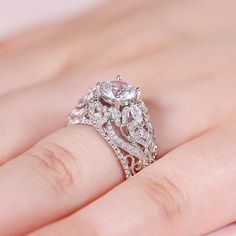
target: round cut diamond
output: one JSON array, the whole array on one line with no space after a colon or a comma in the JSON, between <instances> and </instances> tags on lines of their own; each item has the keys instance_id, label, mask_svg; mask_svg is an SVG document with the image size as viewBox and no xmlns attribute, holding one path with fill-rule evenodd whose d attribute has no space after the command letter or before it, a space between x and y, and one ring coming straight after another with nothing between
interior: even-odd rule
<instances>
[{"instance_id":1,"label":"round cut diamond","mask_svg":"<svg viewBox=\"0 0 236 236\"><path fill-rule=\"evenodd\" d=\"M102 97L109 101L114 102L116 99L120 101L120 102L124 102L136 99L137 97L137 92L136 88L135 88L126 82L120 81L116 80L118 81L113 81L103 82L100 86L100 93Z\"/></svg>"}]
</instances>

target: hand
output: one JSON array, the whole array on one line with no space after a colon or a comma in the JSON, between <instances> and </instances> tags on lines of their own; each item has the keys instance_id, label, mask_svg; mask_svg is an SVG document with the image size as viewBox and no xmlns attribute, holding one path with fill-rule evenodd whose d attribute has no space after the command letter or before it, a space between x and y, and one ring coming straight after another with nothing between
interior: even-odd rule
<instances>
[{"instance_id":1,"label":"hand","mask_svg":"<svg viewBox=\"0 0 236 236\"><path fill-rule=\"evenodd\" d=\"M71 20L65 23L53 25L20 35L2 45L0 69L1 88L0 113L0 141L1 149L0 158L2 165L0 169L0 235L21 235L40 229L30 235L100 235L104 236L155 235L202 235L235 221L236 217L236 179L235 140L236 136L235 51L233 36L235 18L233 2L217 0L165 2L141 1L118 1L108 4L96 12L92 12L78 19ZM132 84L141 86L143 93L143 97L149 106L158 139L160 160L125 182L122 169L114 154L106 143L92 128L83 126L62 128L65 124L67 115L77 99L86 92L87 87L92 86L97 82L113 78L116 73L120 73Z\"/></svg>"}]
</instances>

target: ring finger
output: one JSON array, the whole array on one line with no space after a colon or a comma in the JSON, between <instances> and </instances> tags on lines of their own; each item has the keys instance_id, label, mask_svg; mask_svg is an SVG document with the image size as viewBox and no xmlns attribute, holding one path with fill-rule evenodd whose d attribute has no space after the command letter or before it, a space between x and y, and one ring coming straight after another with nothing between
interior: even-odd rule
<instances>
[{"instance_id":1,"label":"ring finger","mask_svg":"<svg viewBox=\"0 0 236 236\"><path fill-rule=\"evenodd\" d=\"M40 235L82 235L86 236L93 235L101 235L105 236L110 235L119 236L138 235L163 235L167 236L178 235L184 236L193 235L203 235L213 230L235 221L236 215L236 192L231 190L236 188L235 180L236 176L235 156L236 150L234 141L236 137L236 128L234 124L214 129L208 132L195 139L190 142L179 147L169 153L161 159L132 178L117 187L107 194L75 214L63 220L53 224L31 235L33 236Z\"/></svg>"}]
</instances>

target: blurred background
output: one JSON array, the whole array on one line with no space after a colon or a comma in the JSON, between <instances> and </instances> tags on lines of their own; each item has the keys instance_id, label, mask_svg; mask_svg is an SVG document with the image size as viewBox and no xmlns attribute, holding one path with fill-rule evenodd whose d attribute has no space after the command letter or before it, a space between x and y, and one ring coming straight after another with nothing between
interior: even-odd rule
<instances>
[{"instance_id":1,"label":"blurred background","mask_svg":"<svg viewBox=\"0 0 236 236\"><path fill-rule=\"evenodd\" d=\"M0 40L5 38L24 29L44 22L50 20L55 20L76 15L81 14L85 11L96 6L97 5L110 0L46 0L6 0L0 0Z\"/></svg>"}]
</instances>

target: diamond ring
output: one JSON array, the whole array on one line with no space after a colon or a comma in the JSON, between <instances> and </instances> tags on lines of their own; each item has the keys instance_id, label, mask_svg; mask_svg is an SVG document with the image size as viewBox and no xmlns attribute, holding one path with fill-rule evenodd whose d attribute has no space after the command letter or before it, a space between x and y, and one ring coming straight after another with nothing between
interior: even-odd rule
<instances>
[{"instance_id":1,"label":"diamond ring","mask_svg":"<svg viewBox=\"0 0 236 236\"><path fill-rule=\"evenodd\" d=\"M140 88L136 88L123 81L119 75L116 80L97 83L96 87L89 90L85 96L79 100L78 104L75 106L69 116L68 125L78 125L83 124L93 126L112 148L120 161L125 173L126 178L130 177L155 161L157 157L157 146L154 131L147 108L143 101L140 99L141 92Z\"/></svg>"}]
</instances>

